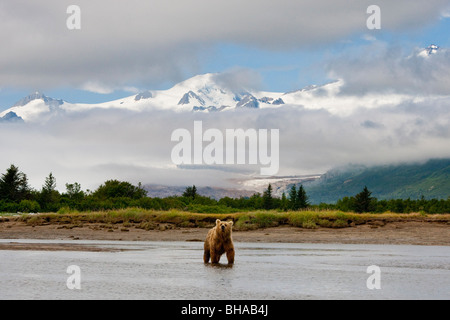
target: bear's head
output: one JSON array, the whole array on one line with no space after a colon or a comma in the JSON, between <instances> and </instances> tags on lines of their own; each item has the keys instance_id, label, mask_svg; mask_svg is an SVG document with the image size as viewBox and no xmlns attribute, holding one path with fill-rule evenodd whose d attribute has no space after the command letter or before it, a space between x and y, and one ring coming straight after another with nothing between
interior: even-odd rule
<instances>
[{"instance_id":1,"label":"bear's head","mask_svg":"<svg viewBox=\"0 0 450 320\"><path fill-rule=\"evenodd\" d=\"M233 225L233 221L228 221L228 222L217 219L216 222L216 228L218 233L224 235L230 235L231 233L232 227Z\"/></svg>"}]
</instances>

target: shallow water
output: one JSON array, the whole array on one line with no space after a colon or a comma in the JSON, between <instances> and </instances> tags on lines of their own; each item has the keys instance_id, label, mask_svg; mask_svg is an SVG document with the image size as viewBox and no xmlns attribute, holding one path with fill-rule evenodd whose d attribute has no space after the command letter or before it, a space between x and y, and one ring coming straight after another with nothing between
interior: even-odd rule
<instances>
[{"instance_id":1,"label":"shallow water","mask_svg":"<svg viewBox=\"0 0 450 320\"><path fill-rule=\"evenodd\" d=\"M319 244L249 243L236 243L236 261L233 267L226 266L226 256L222 256L219 266L205 265L202 260L202 242L149 242L91 241L0 240L0 242L73 243L125 250L118 252L43 251L0 250L0 299L207 299L259 299L450 299L450 247L442 246ZM67 268L72 265L80 266L80 289L69 289L66 283L71 274L67 273ZM367 272L367 267L372 265L380 267L380 289L368 289L366 282L372 274Z\"/></svg>"}]
</instances>

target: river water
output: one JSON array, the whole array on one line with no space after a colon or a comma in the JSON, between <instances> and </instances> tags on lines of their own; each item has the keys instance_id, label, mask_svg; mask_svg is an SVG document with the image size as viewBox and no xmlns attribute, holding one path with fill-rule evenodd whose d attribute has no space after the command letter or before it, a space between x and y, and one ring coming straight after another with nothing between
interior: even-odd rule
<instances>
[{"instance_id":1,"label":"river water","mask_svg":"<svg viewBox=\"0 0 450 320\"><path fill-rule=\"evenodd\" d=\"M1 239L1 243L15 242L32 243L72 243L124 250L116 252L57 251L0 250L0 299L156 299L160 300L201 299L220 299L227 300L256 299L450 299L450 246L368 245L338 244L239 243L235 243L236 251L235 264L231 267L226 266L226 257L222 256L221 263L217 266L202 263L203 242L154 242L9 240ZM378 266L378 271L367 270L369 266ZM78 266L77 271L68 270L68 266Z\"/></svg>"}]
</instances>

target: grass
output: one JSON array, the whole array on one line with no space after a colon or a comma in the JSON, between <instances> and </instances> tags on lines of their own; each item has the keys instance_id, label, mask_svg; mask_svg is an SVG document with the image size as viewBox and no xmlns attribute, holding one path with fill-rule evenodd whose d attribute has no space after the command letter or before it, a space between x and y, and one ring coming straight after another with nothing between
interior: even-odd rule
<instances>
[{"instance_id":1,"label":"grass","mask_svg":"<svg viewBox=\"0 0 450 320\"><path fill-rule=\"evenodd\" d=\"M385 223L399 221L435 221L450 223L450 214L427 215L422 213L402 214L391 213L373 214L367 213L363 214L349 213L337 211L296 211L280 212L275 210L231 213L195 213L177 210L163 211L146 210L138 208L130 208L118 210L91 212L80 212L67 209L63 209L56 213L50 213L34 215L23 214L19 217L6 217L0 218L0 222L13 219L17 219L33 226L52 224L76 226L81 226L86 223L92 223L107 226L121 225L126 228L135 227L147 230L159 229L163 230L176 227L198 227L209 228L214 226L216 219L225 220L234 220L234 230L250 230L282 226L291 226L308 229L321 228L343 228L363 224L369 224L375 221Z\"/></svg>"}]
</instances>

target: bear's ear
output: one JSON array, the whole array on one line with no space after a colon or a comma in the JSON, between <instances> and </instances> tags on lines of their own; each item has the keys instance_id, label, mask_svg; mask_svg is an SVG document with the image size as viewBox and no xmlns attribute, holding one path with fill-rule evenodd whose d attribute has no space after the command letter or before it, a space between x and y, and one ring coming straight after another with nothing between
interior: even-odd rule
<instances>
[{"instance_id":1,"label":"bear's ear","mask_svg":"<svg viewBox=\"0 0 450 320\"><path fill-rule=\"evenodd\" d=\"M229 226L233 226L233 221L232 221L227 222L231 225Z\"/></svg>"},{"instance_id":2,"label":"bear's ear","mask_svg":"<svg viewBox=\"0 0 450 320\"><path fill-rule=\"evenodd\" d=\"M216 225L219 225L221 221L222 220L218 219L216 221Z\"/></svg>"}]
</instances>

